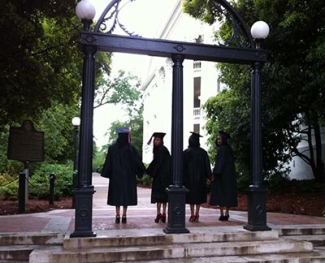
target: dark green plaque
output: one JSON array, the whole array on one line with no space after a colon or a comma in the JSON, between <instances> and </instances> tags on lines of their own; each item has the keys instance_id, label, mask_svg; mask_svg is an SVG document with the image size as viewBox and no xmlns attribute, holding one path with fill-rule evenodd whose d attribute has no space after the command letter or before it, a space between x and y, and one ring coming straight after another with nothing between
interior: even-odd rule
<instances>
[{"instance_id":1,"label":"dark green plaque","mask_svg":"<svg viewBox=\"0 0 325 263\"><path fill-rule=\"evenodd\" d=\"M35 131L33 123L29 119L23 122L22 127L10 127L9 141L8 146L8 159L21 161L24 162L28 161L29 162L40 162L44 161L44 132Z\"/></svg>"}]
</instances>

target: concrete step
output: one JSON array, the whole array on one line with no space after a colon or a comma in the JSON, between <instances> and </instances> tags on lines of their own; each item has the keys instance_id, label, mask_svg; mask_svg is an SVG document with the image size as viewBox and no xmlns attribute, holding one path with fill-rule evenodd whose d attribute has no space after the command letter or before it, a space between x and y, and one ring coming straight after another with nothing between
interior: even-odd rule
<instances>
[{"instance_id":1,"label":"concrete step","mask_svg":"<svg viewBox=\"0 0 325 263\"><path fill-rule=\"evenodd\" d=\"M312 253L299 253L279 254L281 255L275 254L254 255L248 256L230 256L208 257L202 257L174 259L155 260L145 261L145 263L185 263L183 262L190 263L209 263L213 262L220 263L303 263L301 262L308 263L325 263L325 253L314 252ZM144 261L134 261L131 263L144 263ZM115 262L116 263L123 263L123 261ZM103 261L99 263L104 263Z\"/></svg>"},{"instance_id":2,"label":"concrete step","mask_svg":"<svg viewBox=\"0 0 325 263\"><path fill-rule=\"evenodd\" d=\"M272 230L277 230L279 234L279 236L287 236L306 235L325 235L325 227L324 225L320 225L314 226L316 225L309 226L311 225L305 225L293 226L289 225L291 226L282 226L279 228L275 228Z\"/></svg>"},{"instance_id":3,"label":"concrete step","mask_svg":"<svg viewBox=\"0 0 325 263\"><path fill-rule=\"evenodd\" d=\"M166 234L154 232L144 229L136 234L129 231L123 232L105 231L105 235L92 238L70 238L69 234L55 233L24 233L20 234L6 233L0 233L0 263L30 262L37 263L63 262L75 263L90 262L95 263L131 261L135 262L161 263L198 262L232 262L259 262L278 263L325 262L325 227L320 226L312 229L308 225L300 227L285 226L280 229L274 229L270 231L259 231L253 232L247 231L240 227L229 229L212 228L208 231L184 234Z\"/></svg>"},{"instance_id":4,"label":"concrete step","mask_svg":"<svg viewBox=\"0 0 325 263\"><path fill-rule=\"evenodd\" d=\"M0 260L0 263L29 263L29 260L25 261L26 260Z\"/></svg>"},{"instance_id":5,"label":"concrete step","mask_svg":"<svg viewBox=\"0 0 325 263\"><path fill-rule=\"evenodd\" d=\"M307 241L312 243L314 247L325 246L325 226L323 225L319 225L317 226L313 225L312 227L309 225L301 225L299 226L280 226L282 227L278 229L274 229L279 232L279 237L282 239L287 239L300 240Z\"/></svg>"},{"instance_id":6,"label":"concrete step","mask_svg":"<svg viewBox=\"0 0 325 263\"><path fill-rule=\"evenodd\" d=\"M325 246L325 235L297 235L295 236L288 236L282 237L282 239L293 240L307 241L312 243L314 247L316 247Z\"/></svg>"},{"instance_id":7,"label":"concrete step","mask_svg":"<svg viewBox=\"0 0 325 263\"><path fill-rule=\"evenodd\" d=\"M162 245L186 243L186 244L195 243L227 242L253 241L257 241L278 240L279 236L277 231L265 231L251 232L244 230L241 228L236 228L236 232L221 232L213 233L210 228L210 232L203 232L183 234L150 234L138 236L130 235L107 237L109 236L101 236L93 238L70 238L66 236L63 242L63 247L65 250L85 248L114 247L146 246ZM143 229L143 233L147 233L146 229Z\"/></svg>"},{"instance_id":8,"label":"concrete step","mask_svg":"<svg viewBox=\"0 0 325 263\"><path fill-rule=\"evenodd\" d=\"M29 262L38 263L63 263L67 262L71 263L96 262L114 262L155 260L158 261L165 259L182 259L206 257L235 257L239 258L252 257L256 256L261 257L269 255L276 255L292 253L313 253L313 247L311 243L303 241L286 241L274 240L272 241L252 241L230 242L191 243L182 243L165 245L151 246L147 245L127 247L109 247L85 248L65 250L61 247L50 247L45 250L41 250L35 249L30 255Z\"/></svg>"},{"instance_id":9,"label":"concrete step","mask_svg":"<svg viewBox=\"0 0 325 263\"><path fill-rule=\"evenodd\" d=\"M0 246L0 259L9 261L10 259L10 262L20 260L28 261L30 253L35 249L40 248L39 246L31 245L16 245L14 246Z\"/></svg>"},{"instance_id":10,"label":"concrete step","mask_svg":"<svg viewBox=\"0 0 325 263\"><path fill-rule=\"evenodd\" d=\"M63 243L64 237L65 235L61 233L49 233L31 232L28 232L24 233L1 233L0 236L0 246L21 245L58 245Z\"/></svg>"},{"instance_id":11,"label":"concrete step","mask_svg":"<svg viewBox=\"0 0 325 263\"><path fill-rule=\"evenodd\" d=\"M14 261L29 262L29 256L31 252L35 249L41 249L45 246L60 245L62 246L64 238L64 234L60 233L49 233L29 232L24 233L0 233L0 263L5 262L9 262L14 263Z\"/></svg>"}]
</instances>

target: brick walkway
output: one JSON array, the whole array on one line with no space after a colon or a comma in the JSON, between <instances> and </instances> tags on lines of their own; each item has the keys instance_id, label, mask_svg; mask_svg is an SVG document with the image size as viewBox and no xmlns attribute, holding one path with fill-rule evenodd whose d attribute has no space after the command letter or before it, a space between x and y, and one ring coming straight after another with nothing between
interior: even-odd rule
<instances>
[{"instance_id":1,"label":"brick walkway","mask_svg":"<svg viewBox=\"0 0 325 263\"><path fill-rule=\"evenodd\" d=\"M138 188L138 206L130 206L127 213L128 224L115 224L115 207L106 205L107 191L108 180L99 176L98 174L94 174L93 178L93 182L96 192L93 197L93 231L97 232L109 230L130 229L149 229L158 228L162 229L166 227L166 224L157 224L153 222L156 214L156 205L150 203L150 189ZM72 209L65 209L63 210L54 210L49 212L41 213L0 216L0 232L4 233L15 232L58 232L62 233L73 232L75 211ZM206 227L220 227L243 226L247 225L247 212L235 211L231 211L229 222L222 222L218 221L218 211L210 208L201 208L200 218L200 222L188 222L189 214L189 208L187 205L186 218L186 228L191 231L191 228ZM325 217L317 217L277 213L267 213L267 224L270 228L274 229L290 225L304 226L309 225L314 225L316 226L325 225Z\"/></svg>"}]
</instances>

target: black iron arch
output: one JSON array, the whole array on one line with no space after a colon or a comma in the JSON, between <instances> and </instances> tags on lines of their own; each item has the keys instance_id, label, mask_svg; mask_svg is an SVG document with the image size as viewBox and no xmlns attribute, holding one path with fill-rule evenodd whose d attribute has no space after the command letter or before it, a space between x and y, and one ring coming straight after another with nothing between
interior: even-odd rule
<instances>
[{"instance_id":1,"label":"black iron arch","mask_svg":"<svg viewBox=\"0 0 325 263\"><path fill-rule=\"evenodd\" d=\"M84 54L82 82L82 95L78 179L77 185L74 190L75 200L75 231L69 236L74 237L87 237L96 235L92 230L92 196L95 191L92 185L92 163L93 115L95 56L96 51L129 53L171 58L173 62L172 121L172 137L173 183L167 190L169 197L168 222L164 233L186 233L190 232L185 227L185 197L187 190L183 187L182 180L183 122L183 61L187 59L252 65L251 83L252 103L251 126L252 183L249 188L248 195L248 223L244 228L251 231L258 231L271 230L266 224L266 194L267 190L262 184L261 104L261 85L260 74L263 64L266 60L266 51L259 49L260 45L255 43L245 23L236 10L225 0L210 0L209 3L215 15L223 16L232 26L232 35L223 44L213 45L141 37L137 34L128 31L126 26L119 22L119 13L123 7L122 3L136 1L134 0L112 0L101 15L93 31L90 30L91 20L82 18L84 28L81 34L82 50ZM127 36L113 33L118 26Z\"/></svg>"},{"instance_id":2,"label":"black iron arch","mask_svg":"<svg viewBox=\"0 0 325 263\"><path fill-rule=\"evenodd\" d=\"M262 62L266 62L266 53L261 50L256 50L253 39L246 25L241 17L235 9L225 0L219 0L211 1L215 13L223 16L232 26L233 31L229 39L226 40L224 44L214 45L210 45L199 43L172 41L159 39L145 38L134 32L129 31L126 26L119 21L119 14L125 5L121 4L127 2L132 2L132 0L113 0L108 5L103 12L97 22L93 32L82 32L81 39L81 43L85 45L92 45L96 46L98 51L109 52L114 52L129 53L163 57L171 57L171 54L183 54L185 59L244 64L250 64L254 61ZM127 36L119 35L113 32L119 27Z\"/></svg>"},{"instance_id":3,"label":"black iron arch","mask_svg":"<svg viewBox=\"0 0 325 263\"><path fill-rule=\"evenodd\" d=\"M254 48L254 42L252 37L247 27L242 18L238 13L227 1L223 0L215 0L209 2L210 6L215 14L219 14L225 17L225 18L232 26L233 32L230 38L226 42L225 46L231 42L231 39L235 39L238 47ZM94 29L94 32L110 34L114 34L114 30L119 26L128 36L141 36L136 33L129 31L125 25L120 22L118 17L120 12L126 4L122 5L122 1L124 3L127 1L118 0L113 0L105 9L98 20ZM110 21L110 26L106 24ZM127 0L130 2L133 0Z\"/></svg>"}]
</instances>

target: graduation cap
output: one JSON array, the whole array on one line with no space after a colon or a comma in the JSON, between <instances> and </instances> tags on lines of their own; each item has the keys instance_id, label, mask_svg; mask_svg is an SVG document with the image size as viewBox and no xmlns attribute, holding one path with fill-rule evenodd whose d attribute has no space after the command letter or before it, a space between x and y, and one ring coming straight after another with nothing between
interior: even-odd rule
<instances>
[{"instance_id":1,"label":"graduation cap","mask_svg":"<svg viewBox=\"0 0 325 263\"><path fill-rule=\"evenodd\" d=\"M129 128L125 127L118 127L120 128L116 128L116 132L119 134L120 133L129 133L130 132Z\"/></svg>"},{"instance_id":2,"label":"graduation cap","mask_svg":"<svg viewBox=\"0 0 325 263\"><path fill-rule=\"evenodd\" d=\"M200 141L199 143L200 137L204 137L203 136L199 134L194 132L190 132L191 134L189 138L189 147L195 147L200 146Z\"/></svg>"},{"instance_id":3,"label":"graduation cap","mask_svg":"<svg viewBox=\"0 0 325 263\"><path fill-rule=\"evenodd\" d=\"M116 132L120 135L118 136L125 136L121 134L127 134L128 142L131 143L132 143L132 138L131 133L129 129L130 128L124 127L118 127L120 128L116 128Z\"/></svg>"},{"instance_id":4,"label":"graduation cap","mask_svg":"<svg viewBox=\"0 0 325 263\"><path fill-rule=\"evenodd\" d=\"M199 138L199 137L203 137L203 136L199 134L194 132L190 132L192 135Z\"/></svg>"},{"instance_id":5,"label":"graduation cap","mask_svg":"<svg viewBox=\"0 0 325 263\"><path fill-rule=\"evenodd\" d=\"M151 142L153 137L156 138L156 137L161 139L162 141L163 139L166 134L167 133L161 132L154 132L150 138L147 144L149 145Z\"/></svg>"},{"instance_id":6,"label":"graduation cap","mask_svg":"<svg viewBox=\"0 0 325 263\"><path fill-rule=\"evenodd\" d=\"M229 139L231 139L230 134L226 132L222 131L219 131L219 135L224 138Z\"/></svg>"}]
</instances>

